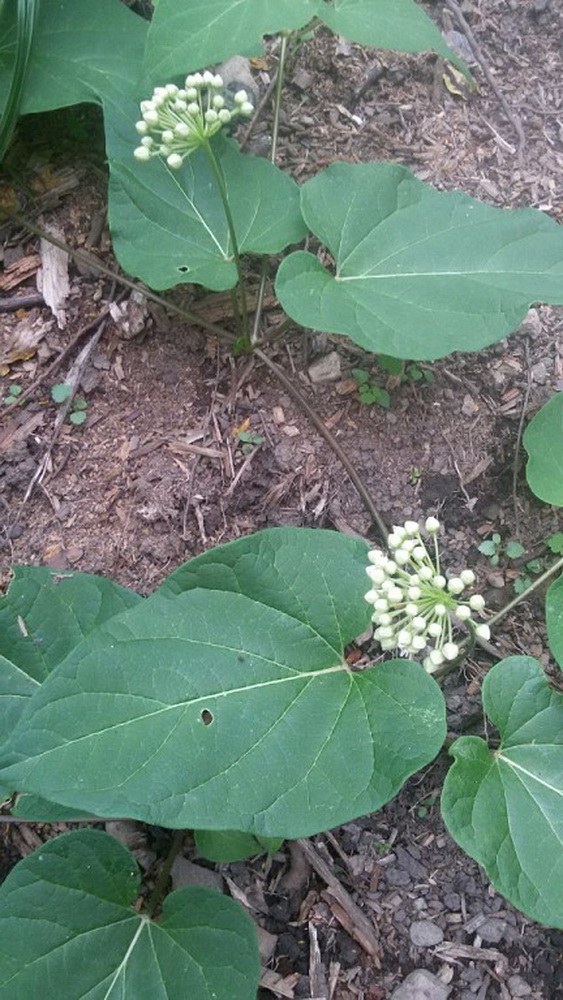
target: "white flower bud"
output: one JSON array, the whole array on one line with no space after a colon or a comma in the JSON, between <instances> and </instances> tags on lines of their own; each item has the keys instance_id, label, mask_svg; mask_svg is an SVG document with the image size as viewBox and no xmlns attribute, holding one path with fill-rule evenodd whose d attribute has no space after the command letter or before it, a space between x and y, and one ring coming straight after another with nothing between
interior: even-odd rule
<instances>
[{"instance_id":1,"label":"white flower bud","mask_svg":"<svg viewBox=\"0 0 563 1000\"><path fill-rule=\"evenodd\" d=\"M419 531L419 526L418 522L411 520L407 520L404 525L404 528L407 534L412 537L418 535Z\"/></svg>"},{"instance_id":2,"label":"white flower bud","mask_svg":"<svg viewBox=\"0 0 563 1000\"><path fill-rule=\"evenodd\" d=\"M205 70L203 74L203 83L207 86L213 85L214 81L214 74L208 70Z\"/></svg>"},{"instance_id":3,"label":"white flower bud","mask_svg":"<svg viewBox=\"0 0 563 1000\"><path fill-rule=\"evenodd\" d=\"M408 603L405 608L405 614L410 618L416 618L418 615L419 609L417 605L413 603Z\"/></svg>"},{"instance_id":4,"label":"white flower bud","mask_svg":"<svg viewBox=\"0 0 563 1000\"><path fill-rule=\"evenodd\" d=\"M412 629L417 632L421 632L425 630L426 626L426 620L423 616L417 615L412 619L411 624Z\"/></svg>"},{"instance_id":5,"label":"white flower bud","mask_svg":"<svg viewBox=\"0 0 563 1000\"><path fill-rule=\"evenodd\" d=\"M185 99L189 102L197 101L198 93L197 89L194 87L187 87L185 94L186 95Z\"/></svg>"},{"instance_id":6,"label":"white flower bud","mask_svg":"<svg viewBox=\"0 0 563 1000\"><path fill-rule=\"evenodd\" d=\"M149 149L154 146L154 139L150 136L144 136L141 140L141 146L143 146Z\"/></svg>"},{"instance_id":7,"label":"white flower bud","mask_svg":"<svg viewBox=\"0 0 563 1000\"><path fill-rule=\"evenodd\" d=\"M407 597L412 601L417 601L421 599L422 593L420 587L416 586L410 586L407 590Z\"/></svg>"},{"instance_id":8,"label":"white flower bud","mask_svg":"<svg viewBox=\"0 0 563 1000\"><path fill-rule=\"evenodd\" d=\"M195 78L193 74L189 74L185 79L185 84L186 90L189 89L194 88L195 84Z\"/></svg>"},{"instance_id":9,"label":"white flower bud","mask_svg":"<svg viewBox=\"0 0 563 1000\"><path fill-rule=\"evenodd\" d=\"M490 640L491 633L488 624L478 624L475 630L477 637L486 641Z\"/></svg>"},{"instance_id":10,"label":"white flower bud","mask_svg":"<svg viewBox=\"0 0 563 1000\"><path fill-rule=\"evenodd\" d=\"M364 599L369 603L375 605L378 599L379 591L372 589L364 594Z\"/></svg>"},{"instance_id":11,"label":"white flower bud","mask_svg":"<svg viewBox=\"0 0 563 1000\"><path fill-rule=\"evenodd\" d=\"M429 658L431 662L434 666L440 666L444 661L444 657L441 651L437 649L430 651Z\"/></svg>"},{"instance_id":12,"label":"white flower bud","mask_svg":"<svg viewBox=\"0 0 563 1000\"><path fill-rule=\"evenodd\" d=\"M433 610L438 617L443 617L447 615L447 607L443 604L439 603L435 605Z\"/></svg>"},{"instance_id":13,"label":"white flower bud","mask_svg":"<svg viewBox=\"0 0 563 1000\"><path fill-rule=\"evenodd\" d=\"M434 573L430 566L421 566L417 574L419 579L426 583L430 581L434 575Z\"/></svg>"},{"instance_id":14,"label":"white flower bud","mask_svg":"<svg viewBox=\"0 0 563 1000\"><path fill-rule=\"evenodd\" d=\"M456 595L460 594L465 588L465 585L462 579L458 577L454 577L448 580L447 587L448 591L453 594Z\"/></svg>"},{"instance_id":15,"label":"white flower bud","mask_svg":"<svg viewBox=\"0 0 563 1000\"><path fill-rule=\"evenodd\" d=\"M379 624L382 626L388 626L392 624L392 616L387 613L379 613Z\"/></svg>"},{"instance_id":16,"label":"white flower bud","mask_svg":"<svg viewBox=\"0 0 563 1000\"><path fill-rule=\"evenodd\" d=\"M442 650L443 655L447 661L451 661L456 659L459 654L459 647L456 643L448 642L443 645Z\"/></svg>"},{"instance_id":17,"label":"white flower bud","mask_svg":"<svg viewBox=\"0 0 563 1000\"><path fill-rule=\"evenodd\" d=\"M469 604L470 608L474 611L479 612L483 611L485 607L485 601L482 595L478 594L473 594L469 599Z\"/></svg>"},{"instance_id":18,"label":"white flower bud","mask_svg":"<svg viewBox=\"0 0 563 1000\"><path fill-rule=\"evenodd\" d=\"M250 102L246 101L240 107L240 114L245 117L249 117L253 114L254 110L254 106Z\"/></svg>"},{"instance_id":19,"label":"white flower bud","mask_svg":"<svg viewBox=\"0 0 563 1000\"><path fill-rule=\"evenodd\" d=\"M444 589L446 585L446 580L444 576L438 574L432 577L432 582L433 586L439 589Z\"/></svg>"},{"instance_id":20,"label":"white flower bud","mask_svg":"<svg viewBox=\"0 0 563 1000\"><path fill-rule=\"evenodd\" d=\"M215 74L213 78L212 86L218 90L223 88L224 84L223 79L220 74Z\"/></svg>"},{"instance_id":21,"label":"white flower bud","mask_svg":"<svg viewBox=\"0 0 563 1000\"><path fill-rule=\"evenodd\" d=\"M178 113L182 113L187 111L187 101L183 99L177 99L172 106L174 111Z\"/></svg>"},{"instance_id":22,"label":"white flower bud","mask_svg":"<svg viewBox=\"0 0 563 1000\"><path fill-rule=\"evenodd\" d=\"M196 72L192 77L193 82L192 85L200 89L203 84L203 77L200 72Z\"/></svg>"},{"instance_id":23,"label":"white flower bud","mask_svg":"<svg viewBox=\"0 0 563 1000\"><path fill-rule=\"evenodd\" d=\"M426 640L423 636L419 635L414 635L412 641L412 647L414 652L421 652L425 649L427 645Z\"/></svg>"},{"instance_id":24,"label":"white flower bud","mask_svg":"<svg viewBox=\"0 0 563 1000\"><path fill-rule=\"evenodd\" d=\"M170 130L166 130L162 132L161 141L167 145L171 145L174 141L174 132Z\"/></svg>"},{"instance_id":25,"label":"white flower bud","mask_svg":"<svg viewBox=\"0 0 563 1000\"><path fill-rule=\"evenodd\" d=\"M396 644L394 639L384 639L380 641L381 650L385 651L389 651L396 648Z\"/></svg>"},{"instance_id":26,"label":"white flower bud","mask_svg":"<svg viewBox=\"0 0 563 1000\"><path fill-rule=\"evenodd\" d=\"M215 124L219 120L217 111L211 108L205 112L204 117L206 124Z\"/></svg>"},{"instance_id":27,"label":"white flower bud","mask_svg":"<svg viewBox=\"0 0 563 1000\"><path fill-rule=\"evenodd\" d=\"M143 120L136 122L135 127L137 132L142 135L147 135L149 128L147 123Z\"/></svg>"},{"instance_id":28,"label":"white flower bud","mask_svg":"<svg viewBox=\"0 0 563 1000\"><path fill-rule=\"evenodd\" d=\"M401 603L403 598L403 593L397 586L393 586L387 591L389 600L393 603Z\"/></svg>"},{"instance_id":29,"label":"white flower bud","mask_svg":"<svg viewBox=\"0 0 563 1000\"><path fill-rule=\"evenodd\" d=\"M159 122L159 117L158 112L154 109L149 109L143 113L143 118L145 122L148 126L157 126Z\"/></svg>"},{"instance_id":30,"label":"white flower bud","mask_svg":"<svg viewBox=\"0 0 563 1000\"><path fill-rule=\"evenodd\" d=\"M154 105L152 101L147 100L143 100L140 104L140 109L142 113L149 110L154 110Z\"/></svg>"},{"instance_id":31,"label":"white flower bud","mask_svg":"<svg viewBox=\"0 0 563 1000\"><path fill-rule=\"evenodd\" d=\"M174 97L177 96L179 89L175 84L167 84L165 89L167 94Z\"/></svg>"},{"instance_id":32,"label":"white flower bud","mask_svg":"<svg viewBox=\"0 0 563 1000\"><path fill-rule=\"evenodd\" d=\"M381 566L385 565L387 561L387 557L381 550L377 549L373 549L368 552L368 560L373 564L377 566Z\"/></svg>"},{"instance_id":33,"label":"white flower bud","mask_svg":"<svg viewBox=\"0 0 563 1000\"><path fill-rule=\"evenodd\" d=\"M472 570L468 569L464 569L460 574L460 578L461 578L464 584L468 586L473 584L476 578L475 574Z\"/></svg>"},{"instance_id":34,"label":"white flower bud","mask_svg":"<svg viewBox=\"0 0 563 1000\"><path fill-rule=\"evenodd\" d=\"M389 606L388 601L383 598L379 597L374 601L374 606L375 610L381 613L389 611Z\"/></svg>"},{"instance_id":35,"label":"white flower bud","mask_svg":"<svg viewBox=\"0 0 563 1000\"><path fill-rule=\"evenodd\" d=\"M382 626L374 631L374 636L378 641L382 639L394 639L394 629L390 626Z\"/></svg>"},{"instance_id":36,"label":"white flower bud","mask_svg":"<svg viewBox=\"0 0 563 1000\"><path fill-rule=\"evenodd\" d=\"M182 157L176 153L171 153L167 158L167 163L170 168L175 170L180 168L182 165Z\"/></svg>"},{"instance_id":37,"label":"white flower bud","mask_svg":"<svg viewBox=\"0 0 563 1000\"><path fill-rule=\"evenodd\" d=\"M437 533L440 529L440 522L434 517L428 517L425 522L425 528L428 533L432 535Z\"/></svg>"},{"instance_id":38,"label":"white flower bud","mask_svg":"<svg viewBox=\"0 0 563 1000\"><path fill-rule=\"evenodd\" d=\"M471 617L471 609L466 605L458 605L455 611L456 617L461 621L468 621Z\"/></svg>"},{"instance_id":39,"label":"white flower bud","mask_svg":"<svg viewBox=\"0 0 563 1000\"><path fill-rule=\"evenodd\" d=\"M248 101L248 96L246 90L241 90L236 92L234 96L234 103L241 106Z\"/></svg>"},{"instance_id":40,"label":"white flower bud","mask_svg":"<svg viewBox=\"0 0 563 1000\"><path fill-rule=\"evenodd\" d=\"M174 131L174 135L182 139L187 139L192 131L186 122L180 122L175 127Z\"/></svg>"},{"instance_id":41,"label":"white flower bud","mask_svg":"<svg viewBox=\"0 0 563 1000\"><path fill-rule=\"evenodd\" d=\"M151 155L149 149L145 146L140 146L135 149L133 154L135 159L141 162L145 162L149 160Z\"/></svg>"},{"instance_id":42,"label":"white flower bud","mask_svg":"<svg viewBox=\"0 0 563 1000\"><path fill-rule=\"evenodd\" d=\"M442 625L436 622L432 622L428 627L427 631L431 638L439 638L442 633Z\"/></svg>"},{"instance_id":43,"label":"white flower bud","mask_svg":"<svg viewBox=\"0 0 563 1000\"><path fill-rule=\"evenodd\" d=\"M222 108L218 114L219 120L223 123L221 124L226 124L230 123L232 116L230 111L226 108Z\"/></svg>"},{"instance_id":44,"label":"white flower bud","mask_svg":"<svg viewBox=\"0 0 563 1000\"><path fill-rule=\"evenodd\" d=\"M159 86L154 88L153 93L153 100L164 97L167 95L166 87Z\"/></svg>"},{"instance_id":45,"label":"white flower bud","mask_svg":"<svg viewBox=\"0 0 563 1000\"><path fill-rule=\"evenodd\" d=\"M387 546L391 549L395 549L400 546L402 541L402 537L397 533L393 532L394 533L389 534L387 538Z\"/></svg>"},{"instance_id":46,"label":"white flower bud","mask_svg":"<svg viewBox=\"0 0 563 1000\"><path fill-rule=\"evenodd\" d=\"M394 556L396 563L400 566L404 565L410 561L410 556L409 552L402 548L399 548L395 551Z\"/></svg>"},{"instance_id":47,"label":"white flower bud","mask_svg":"<svg viewBox=\"0 0 563 1000\"><path fill-rule=\"evenodd\" d=\"M191 116L198 115L200 111L200 108L198 103L194 101L194 102L189 103L187 107L187 111Z\"/></svg>"},{"instance_id":48,"label":"white flower bud","mask_svg":"<svg viewBox=\"0 0 563 1000\"><path fill-rule=\"evenodd\" d=\"M371 565L366 568L366 572L369 578L376 584L381 584L385 581L386 577L384 570L376 566Z\"/></svg>"},{"instance_id":49,"label":"white flower bud","mask_svg":"<svg viewBox=\"0 0 563 1000\"><path fill-rule=\"evenodd\" d=\"M212 100L212 104L213 108L219 110L224 107L225 102L223 96L220 94L216 94Z\"/></svg>"},{"instance_id":50,"label":"white flower bud","mask_svg":"<svg viewBox=\"0 0 563 1000\"><path fill-rule=\"evenodd\" d=\"M413 637L411 632L407 629L403 629L398 632L397 638L397 645L400 647L407 647L411 644Z\"/></svg>"},{"instance_id":51,"label":"white flower bud","mask_svg":"<svg viewBox=\"0 0 563 1000\"><path fill-rule=\"evenodd\" d=\"M396 573L398 568L396 562L388 558L386 562L384 568L387 576L392 576Z\"/></svg>"}]
</instances>

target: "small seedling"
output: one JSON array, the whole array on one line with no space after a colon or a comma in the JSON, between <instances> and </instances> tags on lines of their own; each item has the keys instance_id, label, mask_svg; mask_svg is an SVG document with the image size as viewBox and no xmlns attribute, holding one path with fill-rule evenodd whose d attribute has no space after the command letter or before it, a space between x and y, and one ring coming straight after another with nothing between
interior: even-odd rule
<instances>
[{"instance_id":1,"label":"small seedling","mask_svg":"<svg viewBox=\"0 0 563 1000\"><path fill-rule=\"evenodd\" d=\"M391 402L389 392L372 380L369 372L363 369L353 369L351 373L358 384L358 390L360 402L365 405L369 405L376 404L385 409L389 409Z\"/></svg>"},{"instance_id":2,"label":"small seedling","mask_svg":"<svg viewBox=\"0 0 563 1000\"><path fill-rule=\"evenodd\" d=\"M531 586L535 577L544 570L544 561L538 558L531 560L524 565L523 570L514 581L513 586L515 594L521 594Z\"/></svg>"},{"instance_id":3,"label":"small seedling","mask_svg":"<svg viewBox=\"0 0 563 1000\"><path fill-rule=\"evenodd\" d=\"M554 554L559 555L563 555L563 532L558 532L550 536L546 541L546 545L549 550Z\"/></svg>"},{"instance_id":4,"label":"small seedling","mask_svg":"<svg viewBox=\"0 0 563 1000\"><path fill-rule=\"evenodd\" d=\"M518 542L514 541L509 541L504 545L500 533L494 533L490 538L483 541L478 547L478 551L488 557L489 564L492 566L497 566L503 556L509 559L516 559L523 555L524 551L524 547Z\"/></svg>"},{"instance_id":5,"label":"small seedling","mask_svg":"<svg viewBox=\"0 0 563 1000\"><path fill-rule=\"evenodd\" d=\"M434 375L432 371L413 362L409 362L387 355L378 355L378 364L380 368L387 372L401 383L409 382L419 382L424 381L431 385L434 381Z\"/></svg>"},{"instance_id":6,"label":"small seedling","mask_svg":"<svg viewBox=\"0 0 563 1000\"><path fill-rule=\"evenodd\" d=\"M23 391L22 385L17 384L10 385L6 394L1 401L2 405L9 406L17 403L19 398Z\"/></svg>"},{"instance_id":7,"label":"small seedling","mask_svg":"<svg viewBox=\"0 0 563 1000\"><path fill-rule=\"evenodd\" d=\"M245 430L240 432L237 436L241 446L241 450L244 455L247 455L253 452L255 448L262 444L264 439L260 436L249 430Z\"/></svg>"},{"instance_id":8,"label":"small seedling","mask_svg":"<svg viewBox=\"0 0 563 1000\"><path fill-rule=\"evenodd\" d=\"M69 416L69 422L75 426L80 426L86 421L87 413L87 401L80 397L73 399ZM51 388L51 397L56 404L61 405L68 399L72 391L71 386L66 383L58 383Z\"/></svg>"}]
</instances>

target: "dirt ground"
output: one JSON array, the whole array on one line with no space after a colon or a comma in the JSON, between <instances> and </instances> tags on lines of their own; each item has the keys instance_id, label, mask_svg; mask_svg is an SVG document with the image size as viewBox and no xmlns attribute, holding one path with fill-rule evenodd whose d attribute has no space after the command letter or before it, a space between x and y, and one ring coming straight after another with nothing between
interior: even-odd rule
<instances>
[{"instance_id":1,"label":"dirt ground","mask_svg":"<svg viewBox=\"0 0 563 1000\"><path fill-rule=\"evenodd\" d=\"M37 563L106 575L147 595L178 565L211 546L275 524L327 527L377 538L371 519L337 458L295 402L259 359L235 357L203 332L81 263L70 264L70 288L59 325L35 291L40 241L23 228L3 226L0 289L0 398L15 384L31 394L25 406L0 413L0 542L2 563ZM385 1000L414 969L428 969L450 990L450 1000L552 1000L563 995L563 934L534 925L493 892L479 868L452 843L441 822L437 798L448 760L445 756L410 781L387 808L316 839L316 851L372 923L379 945L371 956L353 936L354 926L298 849L283 848L273 859L222 867L254 907L253 916L274 938L262 997L323 997L339 1000ZM537 306L511 338L476 354L457 354L421 368L434 378L399 382L377 366L377 360L342 338L309 336L294 330L267 351L305 396L352 461L383 517L390 523L437 514L445 525L450 564L474 566L491 609L505 605L531 556L543 557L542 540L563 526L561 514L537 502L526 488L520 439L526 422L553 391L563 389L562 310ZM446 87L436 58L367 51L321 32L301 49L290 67L282 118L280 163L302 181L335 159L397 161L440 189L459 189L500 207L534 206L563 222L563 12L557 0L463 0L462 9L478 46L477 95L460 96ZM4 186L13 187L15 174L25 177L27 216L110 267L114 265L105 218L105 174L101 125L96 111L79 109L23 123L10 158ZM112 299L112 310L81 374L79 395L87 404L84 424L56 423L61 412L49 397L98 328L84 332L51 375L49 367ZM498 654L531 653L553 671L545 640L541 597L521 606L494 634ZM453 736L478 713L480 684L492 660L481 653L445 684ZM4 834L4 861L16 860L57 829L21 825ZM526 556L492 567L477 546L494 532L523 544ZM186 287L168 297L228 324L226 300ZM390 409L360 403L352 369L364 369L391 395ZM331 351L338 369L330 382L312 383L310 366ZM427 3L427 9L444 30L460 29L442 3ZM254 73L264 90L275 64L272 58ZM272 332L282 318L269 300L264 322ZM268 111L251 142L267 147ZM14 310L9 298L36 295L36 304ZM140 832L142 841L154 846L155 831Z\"/></svg>"}]
</instances>

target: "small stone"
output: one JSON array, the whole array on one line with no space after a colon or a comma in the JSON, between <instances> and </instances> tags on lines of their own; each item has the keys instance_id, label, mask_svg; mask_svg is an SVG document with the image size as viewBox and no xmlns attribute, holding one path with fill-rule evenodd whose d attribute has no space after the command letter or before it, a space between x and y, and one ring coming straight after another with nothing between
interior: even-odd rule
<instances>
[{"instance_id":1,"label":"small stone","mask_svg":"<svg viewBox=\"0 0 563 1000\"><path fill-rule=\"evenodd\" d=\"M444 895L444 903L448 909L455 912L460 910L461 906L461 898L459 894L455 892L449 892Z\"/></svg>"},{"instance_id":2,"label":"small stone","mask_svg":"<svg viewBox=\"0 0 563 1000\"><path fill-rule=\"evenodd\" d=\"M506 928L506 921L498 918L491 917L486 920L479 928L477 932L483 941L495 944L500 942L504 935Z\"/></svg>"},{"instance_id":3,"label":"small stone","mask_svg":"<svg viewBox=\"0 0 563 1000\"><path fill-rule=\"evenodd\" d=\"M532 993L532 988L520 975L512 975L507 981L507 986L511 993L513 998L518 998L528 996Z\"/></svg>"},{"instance_id":4,"label":"small stone","mask_svg":"<svg viewBox=\"0 0 563 1000\"><path fill-rule=\"evenodd\" d=\"M182 856L177 856L174 861L171 871L171 876L172 886L174 890L188 886L202 886L214 889L220 892L223 892L223 880L221 875L217 872L199 865L195 864Z\"/></svg>"},{"instance_id":5,"label":"small stone","mask_svg":"<svg viewBox=\"0 0 563 1000\"><path fill-rule=\"evenodd\" d=\"M452 988L447 986L436 976L424 968L410 973L403 982L393 993L389 1000L447 1000Z\"/></svg>"},{"instance_id":6,"label":"small stone","mask_svg":"<svg viewBox=\"0 0 563 1000\"><path fill-rule=\"evenodd\" d=\"M461 410L462 414L467 417L472 417L478 414L480 409L478 405L470 394L466 394L464 398L462 403Z\"/></svg>"},{"instance_id":7,"label":"small stone","mask_svg":"<svg viewBox=\"0 0 563 1000\"><path fill-rule=\"evenodd\" d=\"M389 885L400 886L405 886L411 884L411 879L407 872L403 870L395 868L391 868L385 872L385 879Z\"/></svg>"},{"instance_id":8,"label":"small stone","mask_svg":"<svg viewBox=\"0 0 563 1000\"><path fill-rule=\"evenodd\" d=\"M249 94L252 101L255 105L260 95L260 93L258 85L252 74L250 60L245 57L236 55L226 60L218 66L216 68L217 73L222 77L225 87L233 94L240 90L246 90Z\"/></svg>"},{"instance_id":9,"label":"small stone","mask_svg":"<svg viewBox=\"0 0 563 1000\"><path fill-rule=\"evenodd\" d=\"M440 927L431 921L422 919L413 922L410 927L409 934L411 941L418 947L431 947L440 944L444 939L444 934Z\"/></svg>"},{"instance_id":10,"label":"small stone","mask_svg":"<svg viewBox=\"0 0 563 1000\"><path fill-rule=\"evenodd\" d=\"M313 384L319 384L327 382L336 381L341 378L341 361L339 355L335 350L319 358L310 365L308 370L309 378Z\"/></svg>"},{"instance_id":11,"label":"small stone","mask_svg":"<svg viewBox=\"0 0 563 1000\"><path fill-rule=\"evenodd\" d=\"M541 360L532 366L531 371L531 375L532 381L542 385L547 383L549 376L545 361Z\"/></svg>"}]
</instances>

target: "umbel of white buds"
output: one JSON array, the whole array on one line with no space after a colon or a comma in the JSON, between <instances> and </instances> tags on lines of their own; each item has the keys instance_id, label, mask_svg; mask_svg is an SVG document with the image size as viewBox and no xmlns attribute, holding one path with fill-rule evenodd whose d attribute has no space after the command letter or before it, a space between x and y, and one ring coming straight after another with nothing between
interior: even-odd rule
<instances>
[{"instance_id":1,"label":"umbel of white buds","mask_svg":"<svg viewBox=\"0 0 563 1000\"><path fill-rule=\"evenodd\" d=\"M462 597L465 589L475 583L475 575L471 569L465 569L456 576L447 579L441 572L437 538L441 523L435 518L430 516L425 523L425 529L432 542L432 556L428 551L417 522L407 520L403 526L394 526L387 540L390 556L377 549L371 550L368 555L370 564L366 570L372 585L364 597L374 609L372 620L375 625L374 637L384 650L397 650L400 654L418 657L423 656L423 665L430 674L448 661L456 660L461 648L454 640L454 633L461 625L472 634L483 639L490 639L490 628L485 624L478 624L473 617L483 612L486 603L480 594Z\"/></svg>"},{"instance_id":2,"label":"umbel of white buds","mask_svg":"<svg viewBox=\"0 0 563 1000\"><path fill-rule=\"evenodd\" d=\"M179 169L186 158L225 126L240 117L249 117L255 110L244 89L235 94L231 107L227 107L227 103L223 94L224 84L222 77L207 70L203 73L190 74L186 77L184 89L172 84L156 87L150 100L142 101L140 107L142 117L136 124L136 130L141 137L140 144L134 151L135 159L145 162L156 156L163 158L171 169Z\"/></svg>"}]
</instances>

